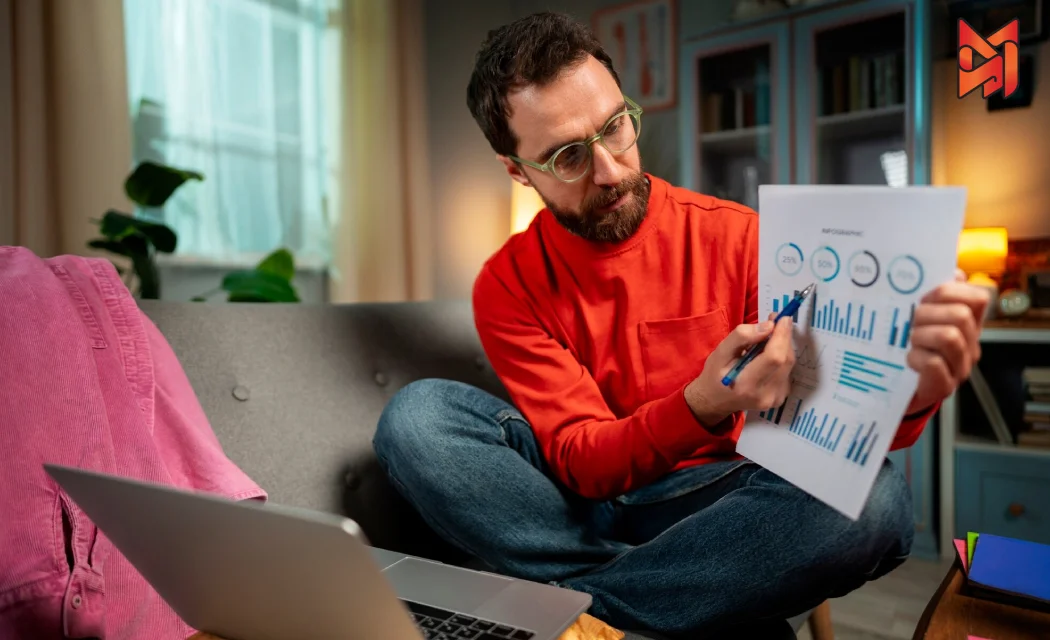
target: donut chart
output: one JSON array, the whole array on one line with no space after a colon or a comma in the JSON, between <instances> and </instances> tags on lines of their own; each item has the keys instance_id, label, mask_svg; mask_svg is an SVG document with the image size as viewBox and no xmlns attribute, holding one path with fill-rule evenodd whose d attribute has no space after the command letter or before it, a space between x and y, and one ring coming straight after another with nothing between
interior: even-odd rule
<instances>
[{"instance_id":1,"label":"donut chart","mask_svg":"<svg viewBox=\"0 0 1050 640\"><path fill-rule=\"evenodd\" d=\"M811 269L815 277L824 282L830 282L838 275L841 267L841 262L837 252L829 246L825 245L820 247L814 251L811 257Z\"/></svg>"},{"instance_id":2,"label":"donut chart","mask_svg":"<svg viewBox=\"0 0 1050 640\"><path fill-rule=\"evenodd\" d=\"M775 259L778 270L785 275L790 276L794 276L802 271L804 259L803 252L797 244L788 242L781 245L777 250Z\"/></svg>"},{"instance_id":3,"label":"donut chart","mask_svg":"<svg viewBox=\"0 0 1050 640\"><path fill-rule=\"evenodd\" d=\"M906 295L916 292L923 283L924 271L921 262L912 255L901 255L891 261L887 270L887 278L892 288L899 294Z\"/></svg>"},{"instance_id":4,"label":"donut chart","mask_svg":"<svg viewBox=\"0 0 1050 640\"><path fill-rule=\"evenodd\" d=\"M877 258L872 252L865 250L861 250L854 253L849 260L848 267L850 278L854 285L864 288L870 287L877 281L880 274L880 266Z\"/></svg>"}]
</instances>

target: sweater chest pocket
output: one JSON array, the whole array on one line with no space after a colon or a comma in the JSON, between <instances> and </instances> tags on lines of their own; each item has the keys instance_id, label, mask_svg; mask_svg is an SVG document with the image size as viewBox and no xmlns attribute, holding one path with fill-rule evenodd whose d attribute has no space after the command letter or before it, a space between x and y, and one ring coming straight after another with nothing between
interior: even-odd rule
<instances>
[{"instance_id":1,"label":"sweater chest pocket","mask_svg":"<svg viewBox=\"0 0 1050 640\"><path fill-rule=\"evenodd\" d=\"M729 333L729 325L725 307L719 307L713 311L690 317L644 321L639 324L639 338L644 371L646 402L665 397L681 388L700 374L709 355Z\"/></svg>"}]
</instances>

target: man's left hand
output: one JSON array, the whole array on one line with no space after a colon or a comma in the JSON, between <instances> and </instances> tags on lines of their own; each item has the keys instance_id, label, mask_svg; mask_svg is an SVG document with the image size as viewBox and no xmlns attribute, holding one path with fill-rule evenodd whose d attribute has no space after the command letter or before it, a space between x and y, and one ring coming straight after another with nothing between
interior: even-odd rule
<instances>
[{"instance_id":1,"label":"man's left hand","mask_svg":"<svg viewBox=\"0 0 1050 640\"><path fill-rule=\"evenodd\" d=\"M979 338L983 316L990 301L987 290L966 284L964 274L957 272L956 281L942 285L925 295L915 310L912 329L911 346L907 359L907 364L919 374L919 385L905 413L910 414L930 407L950 395L969 376L981 353Z\"/></svg>"}]
</instances>

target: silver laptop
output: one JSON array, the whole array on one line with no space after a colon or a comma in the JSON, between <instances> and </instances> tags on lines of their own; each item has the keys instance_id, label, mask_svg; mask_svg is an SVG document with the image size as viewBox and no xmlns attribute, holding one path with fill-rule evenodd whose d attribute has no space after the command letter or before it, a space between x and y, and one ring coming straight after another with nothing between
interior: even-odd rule
<instances>
[{"instance_id":1,"label":"silver laptop","mask_svg":"<svg viewBox=\"0 0 1050 640\"><path fill-rule=\"evenodd\" d=\"M590 595L542 584L459 568L368 546L366 537L354 521L339 516L252 501L240 502L58 465L44 465L46 470L182 619L194 628L232 640L334 639L345 640L467 639L482 640L554 640L592 604Z\"/></svg>"}]
</instances>

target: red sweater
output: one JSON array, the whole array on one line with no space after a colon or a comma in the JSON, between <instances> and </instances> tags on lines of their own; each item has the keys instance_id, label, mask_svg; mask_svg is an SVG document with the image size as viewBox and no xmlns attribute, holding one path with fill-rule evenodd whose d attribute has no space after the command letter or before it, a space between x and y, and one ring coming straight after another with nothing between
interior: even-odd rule
<instances>
[{"instance_id":1,"label":"red sweater","mask_svg":"<svg viewBox=\"0 0 1050 640\"><path fill-rule=\"evenodd\" d=\"M671 471L737 456L734 447L745 417L741 412L711 431L699 423L684 400L684 387L699 375L710 352L738 324L758 321L758 215L746 207L678 188L650 175L651 190L647 217L635 235L620 246L605 246L570 235L544 208L525 232L514 236L483 266L473 290L474 315L483 347L516 406L530 423L543 453L557 477L575 492L593 499L611 498L648 484ZM902 422L891 448L910 447L920 434L931 411Z\"/></svg>"}]
</instances>

